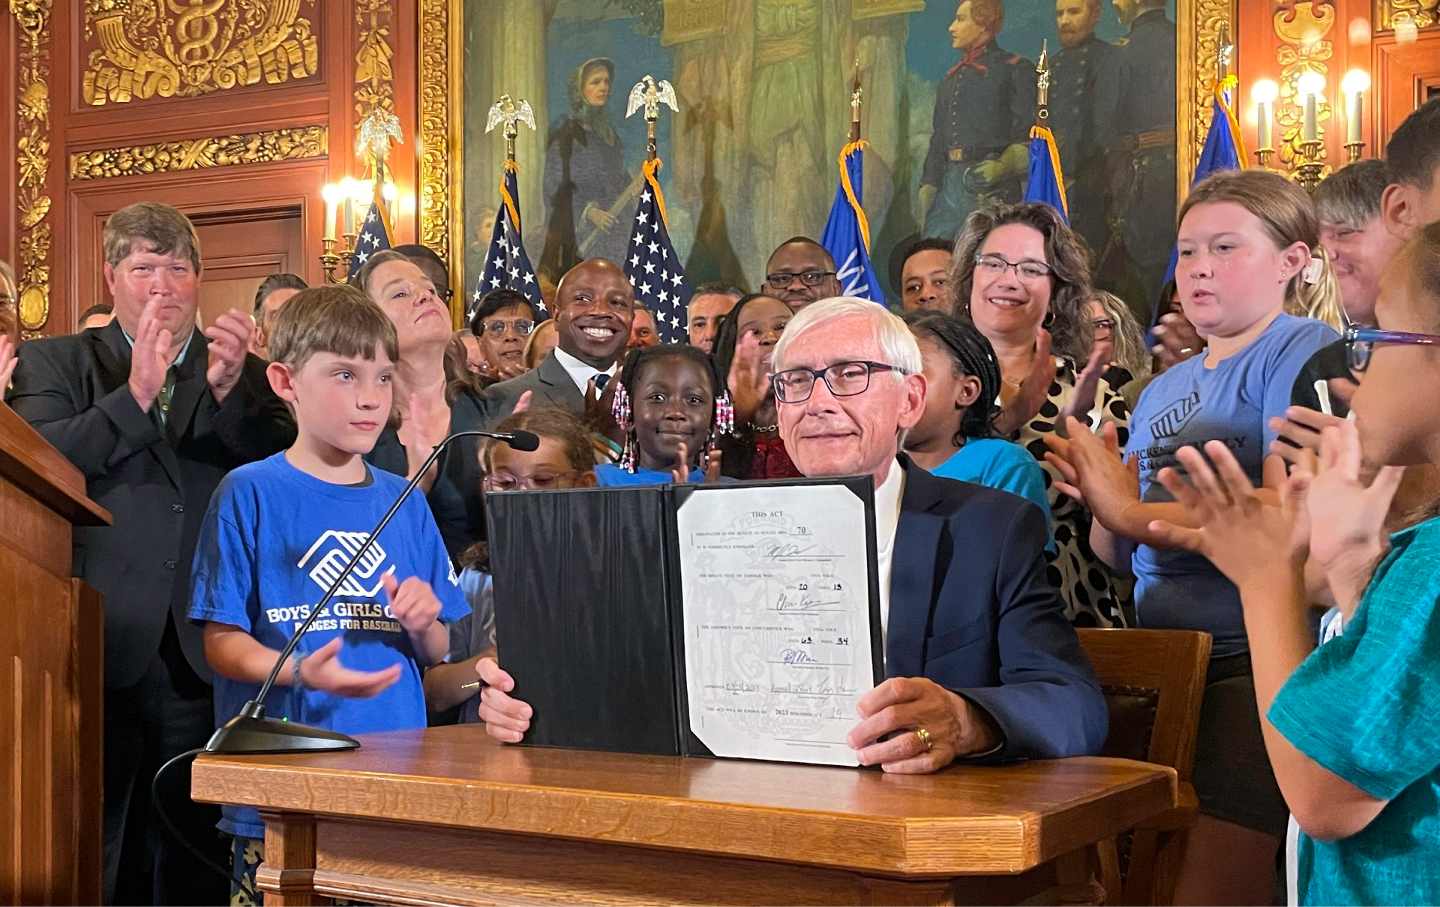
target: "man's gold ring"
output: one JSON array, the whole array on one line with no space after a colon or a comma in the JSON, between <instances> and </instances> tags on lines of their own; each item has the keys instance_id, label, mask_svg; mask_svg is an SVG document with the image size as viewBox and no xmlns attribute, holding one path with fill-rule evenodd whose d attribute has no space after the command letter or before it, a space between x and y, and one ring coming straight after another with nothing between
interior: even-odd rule
<instances>
[{"instance_id":1,"label":"man's gold ring","mask_svg":"<svg viewBox=\"0 0 1440 907\"><path fill-rule=\"evenodd\" d=\"M914 731L914 733L924 747L927 753L933 749L933 743L930 733L924 727L917 727Z\"/></svg>"}]
</instances>

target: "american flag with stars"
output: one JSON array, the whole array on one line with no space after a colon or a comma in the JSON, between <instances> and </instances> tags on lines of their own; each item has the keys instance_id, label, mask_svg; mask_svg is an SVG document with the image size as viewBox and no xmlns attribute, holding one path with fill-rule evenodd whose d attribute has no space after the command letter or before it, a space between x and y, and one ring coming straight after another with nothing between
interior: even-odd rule
<instances>
[{"instance_id":1,"label":"american flag with stars","mask_svg":"<svg viewBox=\"0 0 1440 907\"><path fill-rule=\"evenodd\" d=\"M687 309L692 290L670 240L665 216L664 201L656 176L661 162L657 159L646 162L644 166L645 184L637 206L627 258L624 264L625 273L635 290L637 302L644 304L654 315L658 334L662 343L685 343L688 338Z\"/></svg>"},{"instance_id":2,"label":"american flag with stars","mask_svg":"<svg viewBox=\"0 0 1440 907\"><path fill-rule=\"evenodd\" d=\"M517 167L511 162L506 162L500 185L501 203L495 219L491 240L486 254L484 267L471 296L469 312L473 313L484 294L494 289L505 288L521 293L538 307L541 319L548 317L548 311L541 295L534 269L523 245L518 199Z\"/></svg>"},{"instance_id":3,"label":"american flag with stars","mask_svg":"<svg viewBox=\"0 0 1440 907\"><path fill-rule=\"evenodd\" d=\"M355 242L354 252L349 265L348 278L352 283L369 257L377 252L391 248L386 221L378 202L372 202Z\"/></svg>"}]
</instances>

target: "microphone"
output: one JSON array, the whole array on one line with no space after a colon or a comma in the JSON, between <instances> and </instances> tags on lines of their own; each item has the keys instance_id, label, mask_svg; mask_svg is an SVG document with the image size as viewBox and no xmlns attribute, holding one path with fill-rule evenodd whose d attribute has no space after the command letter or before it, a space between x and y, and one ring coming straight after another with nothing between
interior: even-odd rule
<instances>
[{"instance_id":1,"label":"microphone","mask_svg":"<svg viewBox=\"0 0 1440 907\"><path fill-rule=\"evenodd\" d=\"M528 452L538 449L540 439L532 432L521 430L508 433L477 430L453 432L433 448L430 454L359 548L354 553L324 594L290 638L255 697L247 702L236 716L215 731L203 749L204 753L278 753L346 750L358 748L361 743L347 735L331 730L265 717L264 703L283 666L291 656L300 639L326 607L372 546L374 542L446 447L455 440L465 437L483 437L502 441L514 449Z\"/></svg>"}]
</instances>

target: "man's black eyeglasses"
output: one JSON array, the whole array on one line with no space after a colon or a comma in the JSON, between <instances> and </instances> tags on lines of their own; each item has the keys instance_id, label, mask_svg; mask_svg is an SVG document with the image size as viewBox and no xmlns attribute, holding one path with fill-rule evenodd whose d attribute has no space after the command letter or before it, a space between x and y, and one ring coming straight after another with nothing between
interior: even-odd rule
<instances>
[{"instance_id":1,"label":"man's black eyeglasses","mask_svg":"<svg viewBox=\"0 0 1440 907\"><path fill-rule=\"evenodd\" d=\"M835 277L836 271L814 270L809 270L802 272L779 272L766 275L766 283L773 288L782 288L790 285L798 277L806 287L816 287L828 277Z\"/></svg>"},{"instance_id":2,"label":"man's black eyeglasses","mask_svg":"<svg viewBox=\"0 0 1440 907\"><path fill-rule=\"evenodd\" d=\"M870 361L848 361L834 364L822 369L794 368L776 373L771 379L777 403L800 403L809 399L817 379L823 379L832 396L839 397L854 396L865 392L869 387L871 374L875 372L901 371L894 366Z\"/></svg>"}]
</instances>

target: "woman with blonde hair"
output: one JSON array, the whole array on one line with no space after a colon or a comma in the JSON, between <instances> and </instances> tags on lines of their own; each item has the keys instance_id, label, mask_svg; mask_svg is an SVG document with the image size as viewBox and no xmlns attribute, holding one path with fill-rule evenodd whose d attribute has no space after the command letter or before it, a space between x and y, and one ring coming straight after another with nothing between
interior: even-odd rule
<instances>
[{"instance_id":1,"label":"woman with blonde hair","mask_svg":"<svg viewBox=\"0 0 1440 907\"><path fill-rule=\"evenodd\" d=\"M971 214L957 240L949 286L953 294L953 313L961 322L975 327L991 343L1000 371L1000 412L994 423L998 435L1021 444L1041 463L1053 519L1055 548L1047 573L1060 591L1068 619L1080 626L1123 626L1128 602L1127 586L1089 548L1089 513L1058 491L1055 482L1062 477L1044 462L1045 437L1063 429L1067 415L1092 424L1103 418L1116 424L1123 439L1129 416L1128 405L1104 376L1111 360L1109 345L1092 345L1093 328L1084 314L1085 301L1092 295L1088 259L1082 243L1049 205L1027 203L982 209Z\"/></svg>"},{"instance_id":2,"label":"woman with blonde hair","mask_svg":"<svg viewBox=\"0 0 1440 907\"><path fill-rule=\"evenodd\" d=\"M1314 319L1287 314L1289 308L1310 311L1324 291L1312 255L1318 243L1318 224L1307 194L1290 181L1269 171L1249 170L1215 174L1195 187L1179 211L1177 283L1184 315L1209 342L1204 352L1176 364L1154 378L1137 402L1126 457L1134 459L1139 476L1123 459L1113 435L1102 439L1072 421L1069 441L1051 440L1050 463L1065 474L1063 490L1094 512L1093 548L1115 567L1131 566L1136 577L1136 616L1143 627L1208 631L1213 644L1196 745L1194 780L1202 815L1192 832L1177 884L1176 903L1235 904L1269 903L1273 895L1276 849L1286 829L1287 810L1268 762L1255 701L1255 685L1239 595L1235 586L1205 557L1172 547L1169 536L1152 528L1157 520L1184 525L1189 517L1157 478L1161 470L1175 464L1179 449L1222 440L1255 486L1261 485L1263 457L1277 433L1269 420L1284 413L1297 375L1313 353L1337 339L1335 330Z\"/></svg>"}]
</instances>

